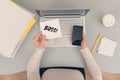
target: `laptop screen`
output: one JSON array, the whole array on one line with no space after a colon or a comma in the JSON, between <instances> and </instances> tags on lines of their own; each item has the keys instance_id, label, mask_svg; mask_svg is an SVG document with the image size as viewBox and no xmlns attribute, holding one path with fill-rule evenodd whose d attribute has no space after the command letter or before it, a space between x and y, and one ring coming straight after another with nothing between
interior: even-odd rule
<instances>
[{"instance_id":1,"label":"laptop screen","mask_svg":"<svg viewBox=\"0 0 120 80\"><path fill-rule=\"evenodd\" d=\"M71 17L75 18L76 16L76 18L81 16L85 16L89 11L89 9L72 9L74 10L70 9L72 10L36 10L36 11L40 17L49 17L50 18L55 17L53 18L57 17L55 18L61 18L59 17L63 18L66 17L64 18L68 17L66 18L70 17L71 19Z\"/></svg>"}]
</instances>

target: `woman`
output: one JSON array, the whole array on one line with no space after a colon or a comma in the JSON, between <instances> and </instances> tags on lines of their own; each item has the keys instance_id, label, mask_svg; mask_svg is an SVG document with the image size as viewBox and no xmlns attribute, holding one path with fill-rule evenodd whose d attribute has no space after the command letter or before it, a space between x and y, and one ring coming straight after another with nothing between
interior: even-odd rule
<instances>
[{"instance_id":1,"label":"woman","mask_svg":"<svg viewBox=\"0 0 120 80\"><path fill-rule=\"evenodd\" d=\"M43 54L45 50L45 44L46 38L41 32L39 33L34 37L34 41L36 46L36 50L34 54L31 57L28 63L27 68L27 76L28 80L85 80L84 70L82 68L76 67L55 67L43 68L39 69L40 65L40 61ZM103 80L102 77L102 73L100 69L95 60L91 54L90 50L88 49L87 42L85 35L83 33L83 39L81 43L80 50L85 61L88 71L90 74L90 76L91 80Z\"/></svg>"},{"instance_id":2,"label":"woman","mask_svg":"<svg viewBox=\"0 0 120 80\"><path fill-rule=\"evenodd\" d=\"M7 75L0 74L0 80L43 80L48 77L49 78L45 80L50 80L49 76L50 78L53 74L53 78L58 78L55 80L60 80L58 79L64 80L68 80L65 77L70 78L69 80L83 80L81 79L85 80L83 76L82 77L83 73L81 74L79 70L80 69L73 70L76 68L71 69L67 67L69 69L62 69L56 70L55 68L52 72L54 73L51 73L51 70L47 71L44 71L48 73L45 73L40 78L39 73L40 60L42 55L42 53L45 49L45 36L43 36L41 32L34 37L34 41L36 45L37 48L36 51L30 59L28 63L27 72L25 71L20 72L13 74L5 74ZM112 73L102 72L102 74L101 76L101 72L99 68L94 59L90 53L89 49L87 47L87 43L85 35L83 35L83 40L80 48L82 52L82 54L86 63L87 67L89 71L91 80L102 80L102 77L103 75L103 80L120 80L120 73ZM85 76L87 77L86 80L88 80L89 79L89 75ZM62 74L67 73L64 75ZM40 69L40 70L44 70L42 69ZM50 71L51 74L49 74ZM54 80L56 79L51 79ZM56 75L55 73L56 71ZM58 74L59 72L59 76Z\"/></svg>"}]
</instances>

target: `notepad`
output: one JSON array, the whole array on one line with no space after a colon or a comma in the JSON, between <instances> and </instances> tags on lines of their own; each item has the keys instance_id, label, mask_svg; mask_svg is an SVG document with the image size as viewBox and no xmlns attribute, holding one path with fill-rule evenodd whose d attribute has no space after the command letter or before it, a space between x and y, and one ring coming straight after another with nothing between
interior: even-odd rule
<instances>
[{"instance_id":1,"label":"notepad","mask_svg":"<svg viewBox=\"0 0 120 80\"><path fill-rule=\"evenodd\" d=\"M32 27L35 22L34 16L35 16L34 14L19 6L11 0L0 0L0 54L5 57L14 57L16 53L23 41L27 35L29 31Z\"/></svg>"},{"instance_id":2,"label":"notepad","mask_svg":"<svg viewBox=\"0 0 120 80\"><path fill-rule=\"evenodd\" d=\"M43 34L47 36L45 37L48 39L58 38L62 37L61 29L59 21L59 19L55 19L47 21L43 22L40 22L40 28Z\"/></svg>"},{"instance_id":3,"label":"notepad","mask_svg":"<svg viewBox=\"0 0 120 80\"><path fill-rule=\"evenodd\" d=\"M98 48L98 53L106 56L111 57L114 55L115 48L117 47L117 42L114 41L106 37L103 37L100 44Z\"/></svg>"}]
</instances>

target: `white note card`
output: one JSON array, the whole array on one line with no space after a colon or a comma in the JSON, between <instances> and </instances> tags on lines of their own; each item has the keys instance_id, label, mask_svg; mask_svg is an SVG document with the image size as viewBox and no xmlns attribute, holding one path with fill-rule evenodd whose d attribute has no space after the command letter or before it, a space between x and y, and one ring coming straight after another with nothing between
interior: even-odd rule
<instances>
[{"instance_id":1,"label":"white note card","mask_svg":"<svg viewBox=\"0 0 120 80\"><path fill-rule=\"evenodd\" d=\"M106 37L103 37L100 44L98 48L98 53L106 56L111 57L114 55L115 48L117 47L117 42L113 41Z\"/></svg>"},{"instance_id":2,"label":"white note card","mask_svg":"<svg viewBox=\"0 0 120 80\"><path fill-rule=\"evenodd\" d=\"M59 19L54 19L52 20L47 21L43 22L40 22L40 28L43 34L46 35L46 39L50 39L63 37L62 36L61 29Z\"/></svg>"}]
</instances>

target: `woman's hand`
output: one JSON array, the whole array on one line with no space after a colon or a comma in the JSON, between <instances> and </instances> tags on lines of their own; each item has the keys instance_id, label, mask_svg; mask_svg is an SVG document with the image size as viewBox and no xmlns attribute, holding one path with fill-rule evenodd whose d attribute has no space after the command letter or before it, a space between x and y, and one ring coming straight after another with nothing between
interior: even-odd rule
<instances>
[{"instance_id":1,"label":"woman's hand","mask_svg":"<svg viewBox=\"0 0 120 80\"><path fill-rule=\"evenodd\" d=\"M41 33L43 32L39 32L34 38L35 39L33 39L35 44L37 48L41 49L45 48L45 46L46 36Z\"/></svg>"},{"instance_id":2,"label":"woman's hand","mask_svg":"<svg viewBox=\"0 0 120 80\"><path fill-rule=\"evenodd\" d=\"M88 47L87 42L87 40L85 35L84 32L82 36L83 38L83 39L81 43L80 49L84 49Z\"/></svg>"}]
</instances>

